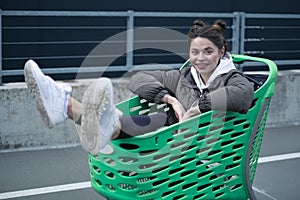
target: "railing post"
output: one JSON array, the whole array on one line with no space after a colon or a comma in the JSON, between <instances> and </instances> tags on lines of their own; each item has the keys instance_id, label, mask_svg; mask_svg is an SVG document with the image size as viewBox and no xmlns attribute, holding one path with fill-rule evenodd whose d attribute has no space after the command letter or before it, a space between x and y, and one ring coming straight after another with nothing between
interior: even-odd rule
<instances>
[{"instance_id":1,"label":"railing post","mask_svg":"<svg viewBox=\"0 0 300 200\"><path fill-rule=\"evenodd\" d=\"M245 29L246 27L245 14L246 13L242 12L240 14L240 43L239 54L242 54L242 56L245 52Z\"/></svg>"},{"instance_id":2,"label":"railing post","mask_svg":"<svg viewBox=\"0 0 300 200\"><path fill-rule=\"evenodd\" d=\"M240 40L240 14L239 12L235 12L233 13L235 17L233 18L232 31L233 31L232 34L232 53L239 54Z\"/></svg>"},{"instance_id":3,"label":"railing post","mask_svg":"<svg viewBox=\"0 0 300 200\"><path fill-rule=\"evenodd\" d=\"M2 85L2 74L3 76L2 69L2 11L0 8L0 85Z\"/></svg>"},{"instance_id":4,"label":"railing post","mask_svg":"<svg viewBox=\"0 0 300 200\"><path fill-rule=\"evenodd\" d=\"M134 31L134 11L130 10L128 12L127 24L126 45L126 66L128 71L130 71L133 66L133 49Z\"/></svg>"}]
</instances>

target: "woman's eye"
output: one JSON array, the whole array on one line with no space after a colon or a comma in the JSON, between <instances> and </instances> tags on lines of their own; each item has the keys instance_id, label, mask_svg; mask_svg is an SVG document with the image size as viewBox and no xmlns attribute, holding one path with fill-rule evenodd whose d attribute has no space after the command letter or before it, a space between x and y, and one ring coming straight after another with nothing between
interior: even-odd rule
<instances>
[{"instance_id":1,"label":"woman's eye","mask_svg":"<svg viewBox=\"0 0 300 200\"><path fill-rule=\"evenodd\" d=\"M193 54L191 55L198 55L198 53L199 52L195 51L190 52Z\"/></svg>"},{"instance_id":2,"label":"woman's eye","mask_svg":"<svg viewBox=\"0 0 300 200\"><path fill-rule=\"evenodd\" d=\"M206 51L207 56L208 55L210 55L214 52L212 51Z\"/></svg>"}]
</instances>

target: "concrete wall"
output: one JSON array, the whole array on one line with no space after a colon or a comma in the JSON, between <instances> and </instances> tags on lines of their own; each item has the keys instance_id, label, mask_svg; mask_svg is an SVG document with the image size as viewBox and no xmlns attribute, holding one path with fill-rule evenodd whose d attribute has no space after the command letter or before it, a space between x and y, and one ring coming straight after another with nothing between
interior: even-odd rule
<instances>
[{"instance_id":1,"label":"concrete wall","mask_svg":"<svg viewBox=\"0 0 300 200\"><path fill-rule=\"evenodd\" d=\"M275 93L271 101L271 104L267 121L267 126L282 127L296 125L300 125L300 70L288 70L286 71L279 71L277 83L275 90Z\"/></svg>"},{"instance_id":2,"label":"concrete wall","mask_svg":"<svg viewBox=\"0 0 300 200\"><path fill-rule=\"evenodd\" d=\"M15 149L48 148L52 148L73 145L78 145L79 139L77 133L78 126L74 124L71 120L67 120L67 122L52 129L47 129L42 122L36 109L35 104L26 87L25 83L13 83L0 86L0 114L0 151ZM300 71L291 70L293 71L280 71L275 94L271 102L269 114L267 122L267 126L291 126L300 124ZM114 100L116 103L126 99L130 98L133 94L127 90L128 79L124 78L119 78L117 79L112 79L114 87ZM78 99L81 99L85 90L92 80L78 80L70 82L73 88L73 96Z\"/></svg>"}]
</instances>

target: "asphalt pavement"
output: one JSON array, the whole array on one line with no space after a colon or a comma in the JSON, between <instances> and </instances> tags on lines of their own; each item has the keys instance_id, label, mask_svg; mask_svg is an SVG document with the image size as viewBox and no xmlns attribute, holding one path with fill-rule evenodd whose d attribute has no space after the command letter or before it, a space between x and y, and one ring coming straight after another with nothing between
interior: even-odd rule
<instances>
[{"instance_id":1,"label":"asphalt pavement","mask_svg":"<svg viewBox=\"0 0 300 200\"><path fill-rule=\"evenodd\" d=\"M88 158L87 153L78 145L73 147L54 149L46 149L23 151L0 152L0 199L33 200L80 200L84 199L103 200L105 199L93 190L90 185ZM296 200L300 199L300 137L300 126L291 126L293 127L271 128L265 129L265 135L263 140L261 153L254 181L253 187L258 200Z\"/></svg>"}]
</instances>

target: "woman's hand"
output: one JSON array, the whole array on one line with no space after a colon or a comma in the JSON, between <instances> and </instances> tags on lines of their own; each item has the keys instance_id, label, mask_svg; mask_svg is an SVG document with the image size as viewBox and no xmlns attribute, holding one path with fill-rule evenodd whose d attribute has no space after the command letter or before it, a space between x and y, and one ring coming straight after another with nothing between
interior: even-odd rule
<instances>
[{"instance_id":1,"label":"woman's hand","mask_svg":"<svg viewBox=\"0 0 300 200\"><path fill-rule=\"evenodd\" d=\"M182 121L189 119L197 115L201 114L201 112L198 105L197 105L193 107L191 107L191 108L187 110L182 119Z\"/></svg>"},{"instance_id":2,"label":"woman's hand","mask_svg":"<svg viewBox=\"0 0 300 200\"><path fill-rule=\"evenodd\" d=\"M177 98L171 96L171 95L168 94L163 97L163 102L164 102L171 105L175 113L175 114L179 121L182 121L183 119L183 117L186 112L182 105L178 100Z\"/></svg>"}]
</instances>

